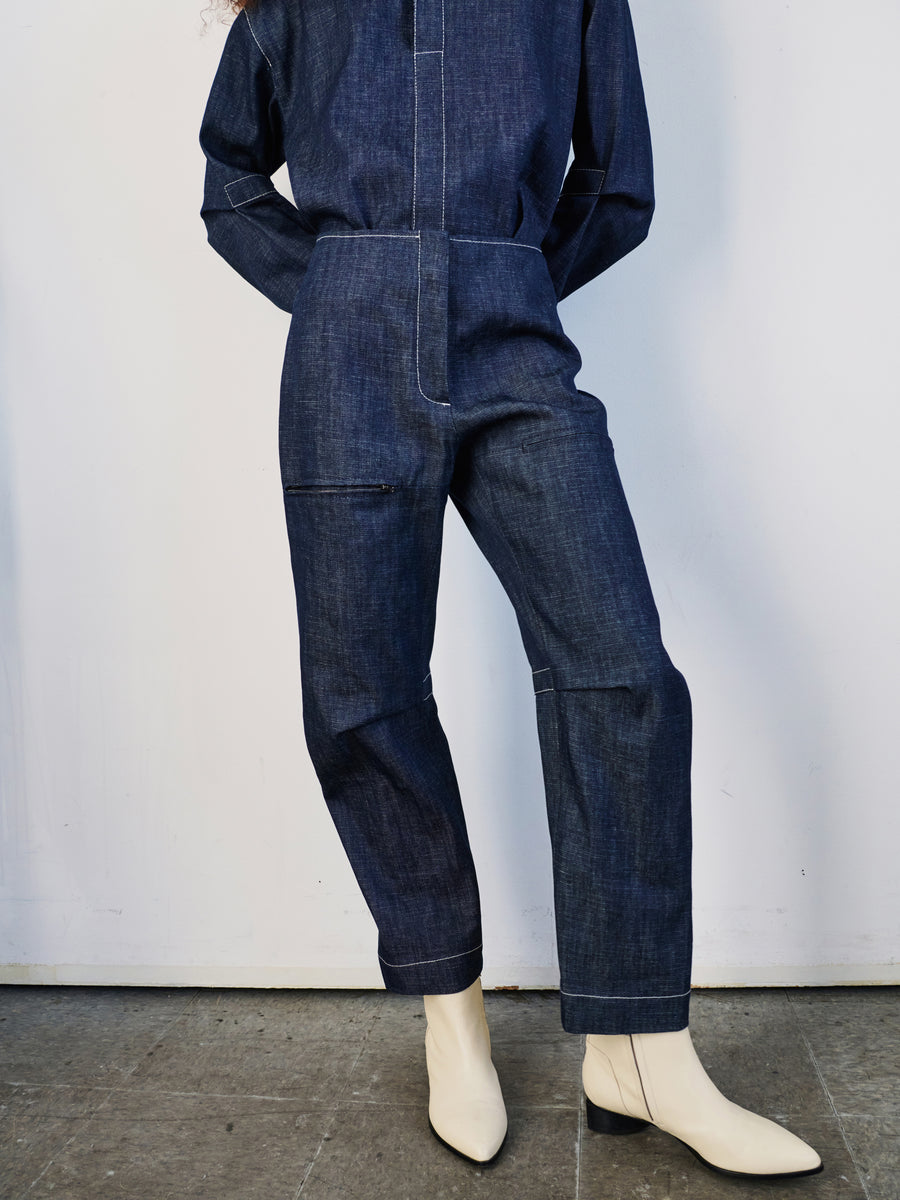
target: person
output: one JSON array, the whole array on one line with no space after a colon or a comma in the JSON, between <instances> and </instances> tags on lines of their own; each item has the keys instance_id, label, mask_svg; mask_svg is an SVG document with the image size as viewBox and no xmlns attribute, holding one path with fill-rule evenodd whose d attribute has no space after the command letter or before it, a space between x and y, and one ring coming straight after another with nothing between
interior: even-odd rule
<instances>
[{"instance_id":1,"label":"person","mask_svg":"<svg viewBox=\"0 0 900 1200\"><path fill-rule=\"evenodd\" d=\"M210 243L244 278L291 316L281 384L277 447L298 620L303 727L323 795L378 930L378 958L386 989L424 996L430 1127L448 1148L477 1163L494 1161L507 1136L508 1122L484 1013L479 893L456 776L432 691L430 670L444 509L449 496L512 600L531 667L551 841L562 1028L586 1036L582 1075L590 1129L618 1135L654 1125L681 1140L710 1168L731 1174L770 1178L812 1174L823 1167L817 1153L782 1126L730 1103L709 1080L692 1046L689 1025L691 951L690 697L662 643L658 614L617 471L601 398L574 386L581 355L561 327L557 303L625 256L646 237L654 207L652 159L646 110L628 0L317 0L238 0L199 132L207 163L202 213ZM272 174L287 162L293 203L274 188Z\"/></svg>"}]
</instances>

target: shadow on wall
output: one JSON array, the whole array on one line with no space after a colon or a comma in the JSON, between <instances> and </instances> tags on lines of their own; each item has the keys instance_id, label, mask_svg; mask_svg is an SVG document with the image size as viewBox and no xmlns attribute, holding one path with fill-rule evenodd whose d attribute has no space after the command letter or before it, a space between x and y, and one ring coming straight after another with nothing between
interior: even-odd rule
<instances>
[{"instance_id":1,"label":"shadow on wall","mask_svg":"<svg viewBox=\"0 0 900 1200\"><path fill-rule=\"evenodd\" d=\"M10 876L11 865L6 856L14 851L19 841L16 818L18 809L17 798L24 789L24 727L22 637L18 598L18 540L16 514L14 510L15 479L9 422L9 398L12 384L8 374L11 357L9 346L11 332L5 295L0 294L0 768L0 890L15 886Z\"/></svg>"}]
</instances>

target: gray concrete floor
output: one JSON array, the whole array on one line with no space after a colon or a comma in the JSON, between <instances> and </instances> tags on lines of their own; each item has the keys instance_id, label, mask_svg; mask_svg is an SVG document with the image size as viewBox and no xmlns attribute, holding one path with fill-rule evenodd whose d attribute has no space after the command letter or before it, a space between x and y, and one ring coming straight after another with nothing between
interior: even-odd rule
<instances>
[{"instance_id":1,"label":"gray concrete floor","mask_svg":"<svg viewBox=\"0 0 900 1200\"><path fill-rule=\"evenodd\" d=\"M709 1200L716 1197L898 1200L900 1189L900 993L897 988L732 989L695 991L691 1021L695 1044L712 1078L731 1099L786 1124L816 1147L826 1163L822 1175L770 1184L730 1179L707 1170L678 1142L657 1130L616 1138L592 1134L585 1125L579 1080L583 1038L562 1032L556 992L488 992L486 998L494 1055L509 1110L510 1135L497 1163L485 1169L467 1163L445 1150L428 1132L423 1001L379 991L202 989L0 986L0 1197L4 1200L209 1197L218 1200L460 1200L481 1195L496 1200Z\"/></svg>"}]
</instances>

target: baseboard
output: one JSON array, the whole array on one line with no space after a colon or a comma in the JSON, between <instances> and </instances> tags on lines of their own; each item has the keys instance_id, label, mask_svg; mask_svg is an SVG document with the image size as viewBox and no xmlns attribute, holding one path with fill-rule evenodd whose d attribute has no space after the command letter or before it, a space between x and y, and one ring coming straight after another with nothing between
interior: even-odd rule
<instances>
[{"instance_id":1,"label":"baseboard","mask_svg":"<svg viewBox=\"0 0 900 1200\"><path fill-rule=\"evenodd\" d=\"M297 967L214 965L0 964L0 984L119 986L150 987L384 989L383 981L378 967ZM693 988L868 986L900 985L900 962L874 964L766 965L758 966L695 964ZM485 968L483 982L484 989L557 989L559 976L549 969L519 967L514 970Z\"/></svg>"}]
</instances>

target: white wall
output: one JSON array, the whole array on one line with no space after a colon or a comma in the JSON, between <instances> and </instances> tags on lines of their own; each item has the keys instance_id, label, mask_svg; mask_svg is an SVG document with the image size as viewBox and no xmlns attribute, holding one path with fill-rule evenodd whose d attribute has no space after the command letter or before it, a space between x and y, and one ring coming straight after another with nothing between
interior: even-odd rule
<instances>
[{"instance_id":1,"label":"white wall","mask_svg":"<svg viewBox=\"0 0 900 1200\"><path fill-rule=\"evenodd\" d=\"M302 742L293 598L277 466L277 387L288 318L243 283L207 246L198 214L203 165L196 134L225 29L201 37L200 2L3 4L0 230L0 574L3 981L378 986L374 927L330 823ZM891 0L664 4L633 0L656 146L659 208L649 242L600 281L565 302L560 313L585 359L579 383L602 396L673 656L690 681L695 706L695 984L897 982L898 907L897 558L898 243L895 218L898 6ZM549 859L530 679L510 606L453 512L448 518L434 673L438 702L456 757L482 880L488 984L556 985Z\"/></svg>"}]
</instances>

